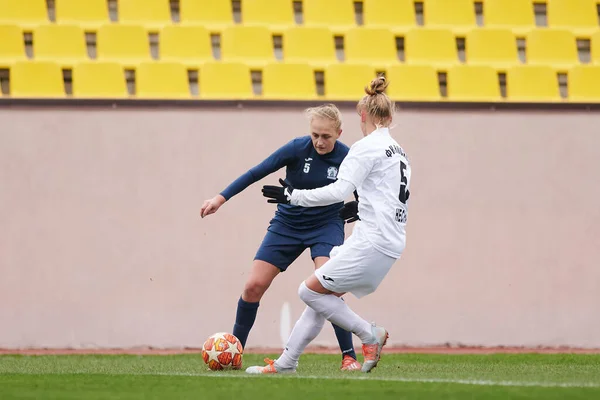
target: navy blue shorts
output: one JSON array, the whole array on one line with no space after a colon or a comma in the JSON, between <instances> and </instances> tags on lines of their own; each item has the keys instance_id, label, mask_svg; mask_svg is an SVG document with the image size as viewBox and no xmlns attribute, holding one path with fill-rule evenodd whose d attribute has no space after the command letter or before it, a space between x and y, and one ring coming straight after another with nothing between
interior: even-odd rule
<instances>
[{"instance_id":1,"label":"navy blue shorts","mask_svg":"<svg viewBox=\"0 0 600 400\"><path fill-rule=\"evenodd\" d=\"M283 272L308 248L310 248L312 259L322 256L328 257L333 247L343 244L344 238L344 234L343 225L339 223L332 223L316 229L308 231L297 230L287 227L276 221L272 221L271 225L260 246L254 259L267 262L277 267Z\"/></svg>"}]
</instances>

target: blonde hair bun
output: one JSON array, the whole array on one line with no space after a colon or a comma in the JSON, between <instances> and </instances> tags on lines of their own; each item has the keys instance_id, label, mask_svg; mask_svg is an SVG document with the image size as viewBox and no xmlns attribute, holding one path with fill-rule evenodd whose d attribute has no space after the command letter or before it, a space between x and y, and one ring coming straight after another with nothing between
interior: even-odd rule
<instances>
[{"instance_id":1,"label":"blonde hair bun","mask_svg":"<svg viewBox=\"0 0 600 400\"><path fill-rule=\"evenodd\" d=\"M373 79L368 87L365 87L365 91L367 95L373 96L384 93L389 83L384 76L378 76L377 78Z\"/></svg>"},{"instance_id":2,"label":"blonde hair bun","mask_svg":"<svg viewBox=\"0 0 600 400\"><path fill-rule=\"evenodd\" d=\"M395 109L395 103L387 95L385 91L389 84L389 81L383 76L379 76L370 82L369 86L365 88L366 95L357 103L357 111L360 113L364 111L370 116L378 127L382 126L386 127L390 125Z\"/></svg>"}]
</instances>

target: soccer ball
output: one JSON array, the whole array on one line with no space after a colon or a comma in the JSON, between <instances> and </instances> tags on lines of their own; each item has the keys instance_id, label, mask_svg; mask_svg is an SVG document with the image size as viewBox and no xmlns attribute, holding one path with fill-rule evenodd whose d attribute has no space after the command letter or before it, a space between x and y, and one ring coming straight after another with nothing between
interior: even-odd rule
<instances>
[{"instance_id":1,"label":"soccer ball","mask_svg":"<svg viewBox=\"0 0 600 400\"><path fill-rule=\"evenodd\" d=\"M231 334L223 332L219 332L209 337L204 343L202 349L202 356L209 369L214 370L240 369L242 365L242 360L243 348L238 338Z\"/></svg>"}]
</instances>

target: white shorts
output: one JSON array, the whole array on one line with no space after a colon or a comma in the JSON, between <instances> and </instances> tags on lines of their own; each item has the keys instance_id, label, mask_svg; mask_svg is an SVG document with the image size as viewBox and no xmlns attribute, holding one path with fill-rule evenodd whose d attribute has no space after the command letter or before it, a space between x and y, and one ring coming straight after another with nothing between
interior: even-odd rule
<instances>
[{"instance_id":1,"label":"white shorts","mask_svg":"<svg viewBox=\"0 0 600 400\"><path fill-rule=\"evenodd\" d=\"M356 228L353 233L344 244L333 248L330 254L330 259L321 267L315 270L315 275L323 287L333 292L338 293L352 292L358 299L374 292L393 265L396 259L388 256L375 249L369 241Z\"/></svg>"}]
</instances>

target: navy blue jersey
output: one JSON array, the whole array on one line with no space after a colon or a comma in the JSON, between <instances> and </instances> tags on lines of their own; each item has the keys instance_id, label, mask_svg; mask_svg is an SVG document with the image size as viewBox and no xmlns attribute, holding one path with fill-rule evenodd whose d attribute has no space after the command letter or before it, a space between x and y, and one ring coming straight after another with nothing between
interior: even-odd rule
<instances>
[{"instance_id":1,"label":"navy blue jersey","mask_svg":"<svg viewBox=\"0 0 600 400\"><path fill-rule=\"evenodd\" d=\"M304 136L292 140L272 154L262 162L245 173L228 186L221 194L228 200L243 190L248 186L283 167L286 167L286 181L296 189L313 189L325 186L336 180L339 167L349 150L348 146L338 141L330 153L323 155L319 155L314 148L310 136ZM269 230L284 234L288 232L280 232L280 225L296 230L310 230L332 222L343 224L343 220L339 216L339 212L343 206L343 202L321 207L304 207L282 204L278 205L274 220L282 224L272 224Z\"/></svg>"}]
</instances>

